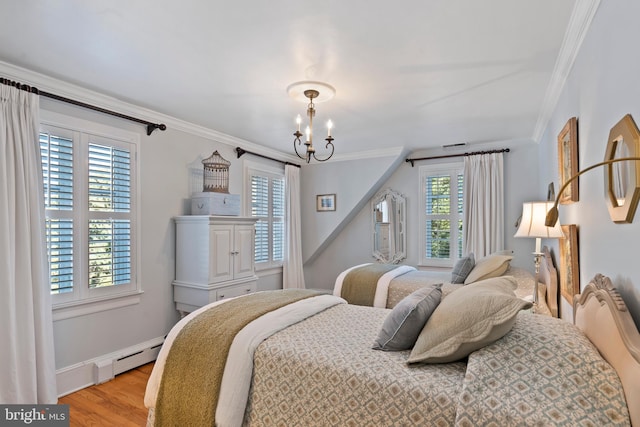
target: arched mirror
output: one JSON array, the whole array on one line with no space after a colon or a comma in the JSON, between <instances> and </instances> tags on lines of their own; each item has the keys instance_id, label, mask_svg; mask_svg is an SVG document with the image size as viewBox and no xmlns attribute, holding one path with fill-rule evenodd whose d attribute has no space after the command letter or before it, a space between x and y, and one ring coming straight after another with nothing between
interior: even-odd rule
<instances>
[{"instance_id":1,"label":"arched mirror","mask_svg":"<svg viewBox=\"0 0 640 427\"><path fill-rule=\"evenodd\" d=\"M406 258L406 235L405 231L406 217L406 203L403 195L390 189L386 189L375 195L372 201L373 245L373 257L379 261L386 263L397 264Z\"/></svg>"},{"instance_id":2,"label":"arched mirror","mask_svg":"<svg viewBox=\"0 0 640 427\"><path fill-rule=\"evenodd\" d=\"M606 200L611 218L615 223L631 223L640 197L640 161L622 161L605 166L605 178ZM640 155L640 133L631 115L626 115L611 129L604 160L636 156Z\"/></svg>"}]
</instances>

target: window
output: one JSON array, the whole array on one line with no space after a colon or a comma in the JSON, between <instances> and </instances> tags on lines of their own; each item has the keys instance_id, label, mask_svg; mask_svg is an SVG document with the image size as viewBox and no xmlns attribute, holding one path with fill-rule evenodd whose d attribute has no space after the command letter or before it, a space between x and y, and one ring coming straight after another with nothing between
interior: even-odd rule
<instances>
[{"instance_id":1,"label":"window","mask_svg":"<svg viewBox=\"0 0 640 427\"><path fill-rule=\"evenodd\" d=\"M130 134L129 141L109 134L110 128L94 125L101 132L94 132L90 123L68 118L63 124L42 124L39 140L42 164L46 220L46 238L51 290L53 297L54 308L72 306L138 293L136 235L137 215L136 204L137 136ZM112 129L115 135L123 133L116 129Z\"/></svg>"},{"instance_id":2,"label":"window","mask_svg":"<svg viewBox=\"0 0 640 427\"><path fill-rule=\"evenodd\" d=\"M420 167L420 182L421 194L420 225L421 265L430 266L453 266L454 262L462 256L463 201L463 183L462 164L443 164Z\"/></svg>"},{"instance_id":3,"label":"window","mask_svg":"<svg viewBox=\"0 0 640 427\"><path fill-rule=\"evenodd\" d=\"M250 199L247 204L250 209L249 215L259 218L256 224L255 247L255 261L257 269L281 266L284 260L285 246L285 225L284 221L285 211L284 172L276 169L266 169L256 164L247 164L247 180L249 187L247 193Z\"/></svg>"}]
</instances>

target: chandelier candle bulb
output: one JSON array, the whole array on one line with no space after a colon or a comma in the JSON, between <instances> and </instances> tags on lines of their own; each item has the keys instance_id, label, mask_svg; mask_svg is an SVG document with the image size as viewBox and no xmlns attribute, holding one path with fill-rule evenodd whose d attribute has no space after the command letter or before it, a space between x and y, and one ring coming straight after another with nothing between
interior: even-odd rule
<instances>
[{"instance_id":1,"label":"chandelier candle bulb","mask_svg":"<svg viewBox=\"0 0 640 427\"><path fill-rule=\"evenodd\" d=\"M328 135L328 137L331 137L331 130L333 126L333 122L329 119L327 123Z\"/></svg>"},{"instance_id":2,"label":"chandelier candle bulb","mask_svg":"<svg viewBox=\"0 0 640 427\"><path fill-rule=\"evenodd\" d=\"M300 127L302 120L300 114L298 114L296 118L297 129L298 133L300 131Z\"/></svg>"}]
</instances>

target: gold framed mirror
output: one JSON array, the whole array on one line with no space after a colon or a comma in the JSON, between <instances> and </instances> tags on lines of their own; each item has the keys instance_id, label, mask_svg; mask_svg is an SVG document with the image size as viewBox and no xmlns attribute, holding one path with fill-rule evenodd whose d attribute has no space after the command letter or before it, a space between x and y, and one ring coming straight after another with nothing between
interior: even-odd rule
<instances>
[{"instance_id":1,"label":"gold framed mirror","mask_svg":"<svg viewBox=\"0 0 640 427\"><path fill-rule=\"evenodd\" d=\"M621 161L605 166L605 183L606 201L611 219L616 223L631 223L633 219L640 196L640 161ZM611 129L605 155L605 161L617 158L640 156L640 132L631 115L627 114Z\"/></svg>"}]
</instances>

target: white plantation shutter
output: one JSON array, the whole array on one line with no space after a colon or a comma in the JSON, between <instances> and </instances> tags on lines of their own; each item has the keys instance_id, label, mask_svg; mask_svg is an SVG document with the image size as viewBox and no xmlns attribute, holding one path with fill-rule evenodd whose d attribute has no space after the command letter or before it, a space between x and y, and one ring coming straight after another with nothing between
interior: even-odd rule
<instances>
[{"instance_id":1,"label":"white plantation shutter","mask_svg":"<svg viewBox=\"0 0 640 427\"><path fill-rule=\"evenodd\" d=\"M67 136L62 136L58 133L41 133L39 138L43 175L46 216L45 222L47 251L49 259L49 272L51 287L51 292L55 294L71 292L74 285L73 281L74 241L73 204L74 181L73 164L74 158L73 154L74 146L73 141L68 132L62 132Z\"/></svg>"},{"instance_id":2,"label":"white plantation shutter","mask_svg":"<svg viewBox=\"0 0 640 427\"><path fill-rule=\"evenodd\" d=\"M285 230L284 226L285 206L284 178L272 179L272 214L273 234L272 238L273 250L273 260L276 261L282 262L284 257L284 237Z\"/></svg>"},{"instance_id":3,"label":"white plantation shutter","mask_svg":"<svg viewBox=\"0 0 640 427\"><path fill-rule=\"evenodd\" d=\"M268 216L269 196L268 187L269 181L267 177L251 175L251 216L259 218L255 226L256 230L255 245L255 261L256 263L269 261L269 227Z\"/></svg>"},{"instance_id":4,"label":"white plantation shutter","mask_svg":"<svg viewBox=\"0 0 640 427\"><path fill-rule=\"evenodd\" d=\"M131 281L131 222L130 217L131 209L131 164L129 151L99 144L89 143L88 179L89 211L89 288L126 284ZM104 213L108 213L109 218L104 218Z\"/></svg>"},{"instance_id":5,"label":"white plantation shutter","mask_svg":"<svg viewBox=\"0 0 640 427\"><path fill-rule=\"evenodd\" d=\"M280 175L255 169L249 169L250 193L250 215L259 218L255 226L256 230L255 241L255 261L257 266L277 266L282 264L284 257L284 239L285 229L284 225L285 209L284 177Z\"/></svg>"},{"instance_id":6,"label":"white plantation shutter","mask_svg":"<svg viewBox=\"0 0 640 427\"><path fill-rule=\"evenodd\" d=\"M426 166L420 168L422 205L421 238L421 264L435 266L451 266L462 254L462 247L463 209L464 205L463 192L463 176L461 172L462 165L454 164Z\"/></svg>"}]
</instances>

